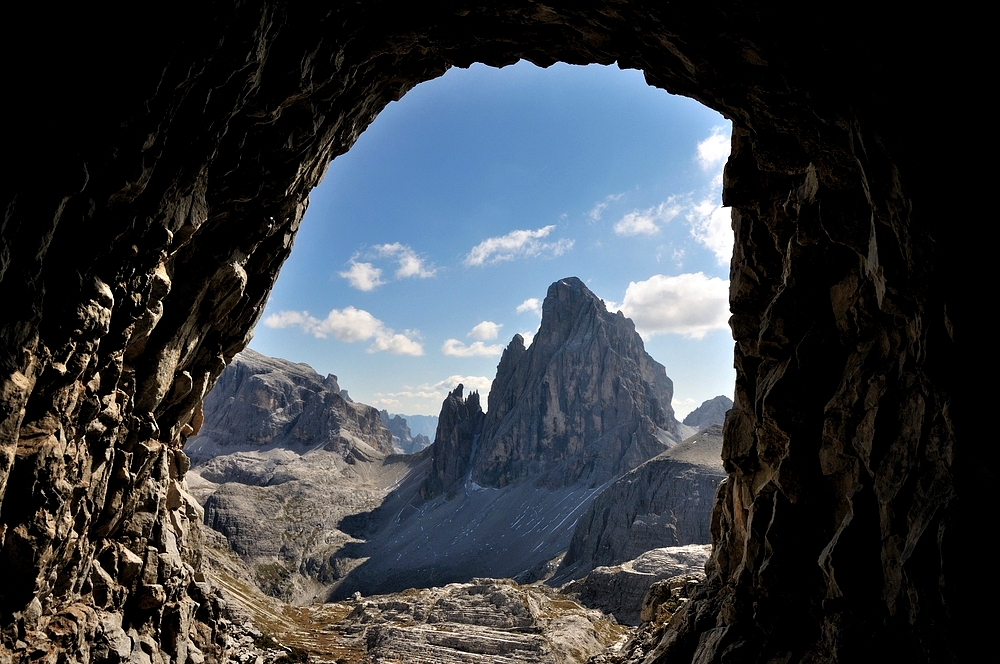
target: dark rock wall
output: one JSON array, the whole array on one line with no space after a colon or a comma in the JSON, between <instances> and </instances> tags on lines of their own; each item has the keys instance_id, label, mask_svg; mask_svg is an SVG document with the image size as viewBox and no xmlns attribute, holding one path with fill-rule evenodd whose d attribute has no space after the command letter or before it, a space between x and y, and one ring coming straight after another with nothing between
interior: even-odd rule
<instances>
[{"instance_id":1,"label":"dark rock wall","mask_svg":"<svg viewBox=\"0 0 1000 664\"><path fill-rule=\"evenodd\" d=\"M314 4L251 1L112 10L88 5L9 9L4 24L23 39L4 40L4 156L9 168L0 192L0 568L0 657L195 661L214 654L217 611L198 575L198 542L186 524L196 516L178 486L187 464L182 443L201 426L200 402L229 359L245 345L294 236L312 186L388 102L453 65L567 61L642 68L650 84L696 98L734 120L733 150L724 185L736 235L731 294L737 375L735 405L727 421L724 456L730 476L716 506L708 590L693 602L660 649L680 661L859 661L858 651L918 661L954 661L968 619L961 588L983 587L966 561L995 473L996 447L957 442L969 408L957 392L963 360L954 342L973 333L971 310L959 296L967 261L956 219L970 204L938 180L955 181L937 152L951 149L954 114L941 117L930 94L975 94L961 82L971 66L947 44L960 12L946 8L924 18L911 10L877 12L859 3L502 2L480 8L457 1L387 7L382 2Z\"/></svg>"}]
</instances>

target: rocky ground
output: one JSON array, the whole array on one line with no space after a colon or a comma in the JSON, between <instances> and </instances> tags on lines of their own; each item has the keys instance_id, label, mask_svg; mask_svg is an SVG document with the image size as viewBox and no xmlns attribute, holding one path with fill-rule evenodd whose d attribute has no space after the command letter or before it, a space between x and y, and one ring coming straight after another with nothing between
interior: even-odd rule
<instances>
[{"instance_id":1,"label":"rocky ground","mask_svg":"<svg viewBox=\"0 0 1000 664\"><path fill-rule=\"evenodd\" d=\"M222 590L230 623L227 658L228 664L266 664L272 662L302 662L348 664L407 661L412 664L504 664L520 662L551 664L580 664L627 638L631 631L598 610L587 608L574 598L542 585L519 585L509 580L475 579L468 583L368 597L359 596L337 603L293 606L262 594L253 584L251 570L219 542L208 550L212 581Z\"/></svg>"},{"instance_id":2,"label":"rocky ground","mask_svg":"<svg viewBox=\"0 0 1000 664\"><path fill-rule=\"evenodd\" d=\"M364 597L359 593L341 602L295 606L263 594L255 585L254 570L230 551L224 538L206 528L205 560L209 578L224 599L227 633L225 664L290 664L297 661L318 664L370 664L405 661L410 664L511 664L519 662L550 664L629 664L639 662L657 642L673 616L703 577L702 569L707 547L679 547L650 552L617 568L600 568L587 577L558 590L541 583L523 585L507 579L478 579L439 587ZM595 605L595 596L609 602L607 591L611 585L620 596L613 607ZM639 627L626 625L610 613L617 611Z\"/></svg>"}]
</instances>

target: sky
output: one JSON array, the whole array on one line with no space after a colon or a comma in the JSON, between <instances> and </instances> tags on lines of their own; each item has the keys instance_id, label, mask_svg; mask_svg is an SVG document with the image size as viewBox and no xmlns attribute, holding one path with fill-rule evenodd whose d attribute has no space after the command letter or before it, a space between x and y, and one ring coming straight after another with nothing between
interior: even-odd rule
<instances>
[{"instance_id":1,"label":"sky","mask_svg":"<svg viewBox=\"0 0 1000 664\"><path fill-rule=\"evenodd\" d=\"M311 193L309 207L249 347L262 353L308 364L322 374L334 373L353 399L400 414L437 415L446 394L460 382L486 396L504 346L519 332L528 342L538 327L541 302L551 282L577 276L614 311L620 310L634 321L649 354L664 366L675 387L674 407L679 420L704 400L723 394L732 398L735 376L728 306L729 267L733 239L728 209L721 207L721 172L729 152L730 122L697 102L647 86L640 71L593 65L584 67L558 64L544 70L524 61L501 69L475 65L421 84L382 111L349 151L332 162L321 184Z\"/></svg>"}]
</instances>

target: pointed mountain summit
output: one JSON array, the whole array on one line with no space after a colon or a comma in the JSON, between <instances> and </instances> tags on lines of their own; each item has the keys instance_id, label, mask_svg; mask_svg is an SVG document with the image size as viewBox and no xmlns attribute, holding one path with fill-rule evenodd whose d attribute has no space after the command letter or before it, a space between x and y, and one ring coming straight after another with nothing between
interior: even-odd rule
<instances>
[{"instance_id":1,"label":"pointed mountain summit","mask_svg":"<svg viewBox=\"0 0 1000 664\"><path fill-rule=\"evenodd\" d=\"M647 354L630 318L608 312L603 301L591 292L579 278L571 277L555 282L548 288L539 329L530 347L525 348L520 334L514 337L502 356L489 397L489 407L477 455L473 462L472 479L482 486L500 487L528 476L542 475L547 484L555 486L584 481L594 486L629 471L675 442L679 431L671 405L673 385L662 366Z\"/></svg>"},{"instance_id":2,"label":"pointed mountain summit","mask_svg":"<svg viewBox=\"0 0 1000 664\"><path fill-rule=\"evenodd\" d=\"M617 478L679 443L679 427L671 407L673 387L664 368L647 354L631 320L613 313L577 278L565 278L549 286L539 330L529 348L517 334L503 353L489 397L488 412L483 413L477 392L464 397L460 385L443 402L430 459L408 476L374 513L340 527L366 542L342 554L364 561L344 579L330 598L337 600L359 590L369 594L462 581L478 576L531 581L545 575L548 564L568 548L575 524L597 496Z\"/></svg>"}]
</instances>

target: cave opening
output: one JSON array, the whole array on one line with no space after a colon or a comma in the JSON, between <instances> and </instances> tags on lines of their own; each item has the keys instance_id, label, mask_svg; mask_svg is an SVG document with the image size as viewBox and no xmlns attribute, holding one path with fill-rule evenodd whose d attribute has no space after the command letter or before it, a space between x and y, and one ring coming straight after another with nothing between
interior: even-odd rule
<instances>
[{"instance_id":1,"label":"cave opening","mask_svg":"<svg viewBox=\"0 0 1000 664\"><path fill-rule=\"evenodd\" d=\"M620 63L643 70L654 85L694 98L734 119L733 148L723 189L736 234L731 291L738 380L723 453L730 477L716 503L709 582L659 644L655 656L702 661L856 661L876 657L953 662L992 616L966 600L986 582L967 558L983 532L974 509L988 503L996 447L957 438L972 428L961 369L972 365L955 344L972 326L959 284L965 263L951 196L925 146L951 143L950 127L925 100L928 72L968 70L952 50L927 48L926 35L942 35L939 17L828 6L692 5L635 2L577 5L516 0L483 10L452 3L385 12L380 3L319 7L255 1L200 10L173 6L157 16L54 15L32 22L52 30L30 57L11 39L7 80L19 103L10 106L11 163L22 165L5 180L2 267L0 458L0 568L25 582L0 588L0 639L11 657L115 652L119 659L197 661L225 646L221 610L199 572L201 545L185 526L197 513L177 488L187 462L180 446L200 425L202 399L229 359L245 346L301 218L304 200L334 156L343 154L383 106L452 66L517 62Z\"/></svg>"},{"instance_id":2,"label":"cave opening","mask_svg":"<svg viewBox=\"0 0 1000 664\"><path fill-rule=\"evenodd\" d=\"M205 399L205 424L184 448L194 463L187 476L191 490L206 508L205 522L225 536L266 592L293 603L318 601L325 584L332 592L355 565L395 544L407 558L431 547L445 572L411 571L406 587L504 575L526 578L567 551L574 528L598 493L625 472L714 425L719 426L732 400L734 379L728 298L732 237L729 210L721 206L722 175L732 133L727 120L694 101L648 86L641 72L609 66L552 65L544 69L523 61L501 69L474 65L421 84L382 111L347 153L334 160L316 189L249 348L271 358L306 363L321 375L334 374L354 405L300 406L314 397L266 387L286 380L310 381L291 367L244 354ZM433 441L442 403L459 384L477 392L484 411L501 355L516 332L529 348L542 320L542 299L549 284L580 273L612 313L627 315L640 335L598 345L598 353L626 353L635 342L666 367L664 412L615 418L614 394L597 403L560 371L551 376L561 385L558 412L586 410L601 424L591 431L581 423L538 440L543 459L568 454L566 444L598 447L606 429L621 427L661 427L662 442L637 444L643 451L609 475L588 481L571 512L557 512L555 532L539 531L518 567L497 566L488 549L502 549L503 530L540 518L541 507L522 501L500 529L476 531L483 551L453 550L445 541L386 542L358 527L378 505L356 505L337 518L316 506L307 481L329 486L339 505L342 490L359 484L356 450L348 444L332 446L353 465L341 468L312 448L323 445L330 432L304 424L318 409L331 408L330 431L348 428L378 450L370 429L332 414L367 405L383 411L383 422L405 417L392 445L411 454ZM722 472L718 431L689 472L698 482L654 487L631 508L651 523L641 534L618 532L618 539L641 538L601 553L600 564L621 563L655 548L709 544L709 508ZM322 547L305 543L298 523L313 518L331 532ZM389 486L413 481L375 463L365 473ZM564 572L563 584L597 563L591 552L570 554L578 569ZM365 596L399 589L351 581ZM237 509L251 498L247 487L269 510ZM273 414L233 405L246 401L267 403ZM625 368L614 380L645 381ZM363 489L381 495L387 491L375 479ZM419 539L434 519L429 517L410 535ZM412 440L419 424L427 426L422 444ZM244 532L262 532L259 544L247 540ZM411 505L389 494L384 504ZM614 457L626 452L609 448L599 454ZM290 439L279 433L283 428L300 432ZM347 533L361 539L336 545ZM684 512L679 526L669 512ZM280 551L267 543L286 540Z\"/></svg>"}]
</instances>

